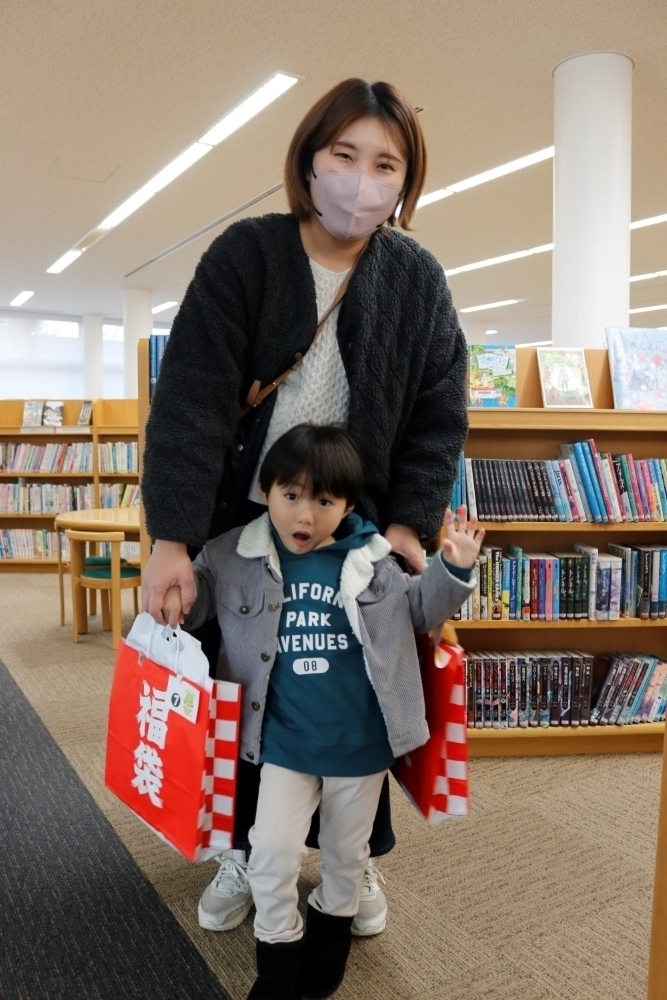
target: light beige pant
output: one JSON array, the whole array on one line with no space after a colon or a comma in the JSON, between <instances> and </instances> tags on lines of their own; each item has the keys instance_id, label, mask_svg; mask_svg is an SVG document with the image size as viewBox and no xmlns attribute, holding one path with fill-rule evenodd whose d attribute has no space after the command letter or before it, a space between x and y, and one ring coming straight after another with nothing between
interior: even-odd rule
<instances>
[{"instance_id":1,"label":"light beige pant","mask_svg":"<svg viewBox=\"0 0 667 1000\"><path fill-rule=\"evenodd\" d=\"M326 914L337 916L354 916L358 909L360 886L369 853L368 843L386 771L363 777L320 777L304 774L266 763L262 768L256 819L249 833L251 851L247 872L256 909L255 934L262 942L273 943L295 941L303 936L303 922L297 908L298 897L297 882L302 861L308 851L305 845L313 813L320 807L319 844L322 856L321 883L310 895L309 903Z\"/></svg>"}]
</instances>

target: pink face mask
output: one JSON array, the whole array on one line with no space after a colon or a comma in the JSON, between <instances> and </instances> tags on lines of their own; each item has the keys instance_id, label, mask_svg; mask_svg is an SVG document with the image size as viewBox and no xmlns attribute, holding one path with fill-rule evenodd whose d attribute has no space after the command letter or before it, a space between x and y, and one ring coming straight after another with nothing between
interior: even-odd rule
<instances>
[{"instance_id":1,"label":"pink face mask","mask_svg":"<svg viewBox=\"0 0 667 1000\"><path fill-rule=\"evenodd\" d=\"M369 236L391 216L397 205L400 193L399 189L381 183L364 173L340 173L318 170L317 174L312 170L311 189L317 213L324 227L335 237L342 240L353 240Z\"/></svg>"}]
</instances>

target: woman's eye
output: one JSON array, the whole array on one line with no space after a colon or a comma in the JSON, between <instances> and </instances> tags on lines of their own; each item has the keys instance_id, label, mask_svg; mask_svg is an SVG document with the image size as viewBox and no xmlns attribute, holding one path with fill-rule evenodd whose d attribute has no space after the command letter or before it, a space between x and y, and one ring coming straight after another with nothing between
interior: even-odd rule
<instances>
[{"instance_id":1,"label":"woman's eye","mask_svg":"<svg viewBox=\"0 0 667 1000\"><path fill-rule=\"evenodd\" d=\"M334 154L338 157L340 157L346 159L351 160L350 154L341 151Z\"/></svg>"},{"instance_id":2,"label":"woman's eye","mask_svg":"<svg viewBox=\"0 0 667 1000\"><path fill-rule=\"evenodd\" d=\"M387 172L388 171L392 171L392 173L395 169L393 165L393 164L386 162L388 163L381 163L380 166L381 167L383 171Z\"/></svg>"}]
</instances>

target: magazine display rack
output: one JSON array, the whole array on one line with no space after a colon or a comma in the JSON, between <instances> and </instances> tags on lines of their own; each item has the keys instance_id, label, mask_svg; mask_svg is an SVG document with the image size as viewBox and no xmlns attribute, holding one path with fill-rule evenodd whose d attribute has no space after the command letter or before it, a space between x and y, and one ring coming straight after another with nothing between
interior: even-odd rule
<instances>
[{"instance_id":1,"label":"magazine display rack","mask_svg":"<svg viewBox=\"0 0 667 1000\"><path fill-rule=\"evenodd\" d=\"M465 448L466 458L552 459L558 456L561 443L594 437L601 451L632 452L635 457L667 456L667 413L614 410L607 350L585 350L594 409L544 409L542 405L536 348L517 348L517 409L469 409L470 429ZM667 648L667 619L647 620L629 618L616 621L565 620L557 621L456 621L460 644L471 650L522 650L582 649L588 652L640 652L663 656ZM504 756L661 751L665 723L648 723L624 726L468 730L470 756ZM667 522L645 522L609 524L525 521L482 523L486 531L485 544L504 547L513 542L528 551L572 549L574 542L596 546L603 552L608 542L650 544L667 542Z\"/></svg>"},{"instance_id":2,"label":"magazine display rack","mask_svg":"<svg viewBox=\"0 0 667 1000\"><path fill-rule=\"evenodd\" d=\"M137 400L119 399L102 399L93 401L92 424L79 427L76 422L81 408L82 400L64 400L63 427L22 427L24 400L0 400L0 444L24 443L42 445L56 442L63 445L92 441L92 472L29 472L7 471L0 472L0 483L17 483L20 478L28 483L54 483L66 485L93 485L93 507L100 507L100 485L106 483L139 483L138 472L104 473L99 472L98 445L111 442L137 442ZM54 514L25 513L19 514L0 513L0 529L54 530ZM0 572L57 572L57 563L55 559L0 559Z\"/></svg>"}]
</instances>

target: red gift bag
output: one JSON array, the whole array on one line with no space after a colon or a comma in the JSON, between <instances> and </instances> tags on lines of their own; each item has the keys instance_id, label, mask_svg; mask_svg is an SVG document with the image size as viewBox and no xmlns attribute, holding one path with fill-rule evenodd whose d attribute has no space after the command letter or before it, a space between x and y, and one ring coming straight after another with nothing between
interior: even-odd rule
<instances>
[{"instance_id":1,"label":"red gift bag","mask_svg":"<svg viewBox=\"0 0 667 1000\"><path fill-rule=\"evenodd\" d=\"M427 721L430 737L427 743L397 760L393 772L404 791L428 823L436 825L450 818L465 816L469 811L468 759L466 737L465 695L462 647L439 641L436 646L428 635L416 636L422 668L422 675Z\"/></svg>"},{"instance_id":2,"label":"red gift bag","mask_svg":"<svg viewBox=\"0 0 667 1000\"><path fill-rule=\"evenodd\" d=\"M235 784L240 722L241 693L239 684L209 681L203 686L155 661L121 639L117 655L110 697L105 773L105 785L161 837L192 861L204 860L232 846Z\"/></svg>"}]
</instances>

